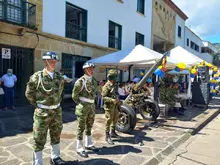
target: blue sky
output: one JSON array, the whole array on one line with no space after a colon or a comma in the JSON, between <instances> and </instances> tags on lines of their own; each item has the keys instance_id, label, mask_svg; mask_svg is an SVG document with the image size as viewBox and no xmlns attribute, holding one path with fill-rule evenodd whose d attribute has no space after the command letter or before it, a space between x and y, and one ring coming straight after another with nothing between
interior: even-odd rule
<instances>
[{"instance_id":1,"label":"blue sky","mask_svg":"<svg viewBox=\"0 0 220 165\"><path fill-rule=\"evenodd\" d=\"M216 34L218 35L204 37L204 40L207 40L211 42L212 43L220 43L220 33Z\"/></svg>"},{"instance_id":2,"label":"blue sky","mask_svg":"<svg viewBox=\"0 0 220 165\"><path fill-rule=\"evenodd\" d=\"M186 21L186 25L192 29L198 36L204 40L207 40L213 43L219 42L220 44L220 16L219 12L220 8L220 0L173 0L173 2L190 18Z\"/></svg>"}]
</instances>

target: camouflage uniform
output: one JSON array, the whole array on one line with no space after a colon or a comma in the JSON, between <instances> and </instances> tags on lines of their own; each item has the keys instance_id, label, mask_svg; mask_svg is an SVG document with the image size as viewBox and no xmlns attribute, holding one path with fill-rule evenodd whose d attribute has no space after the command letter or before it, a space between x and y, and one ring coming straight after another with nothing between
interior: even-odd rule
<instances>
[{"instance_id":1,"label":"camouflage uniform","mask_svg":"<svg viewBox=\"0 0 220 165\"><path fill-rule=\"evenodd\" d=\"M91 81L89 80L88 79L86 75L83 76L77 80L74 86L72 93L72 98L76 104L77 104L75 113L77 116L78 123L77 134L77 139L79 140L83 140L83 133L85 129L87 129L86 130L85 134L89 136L91 135L91 130L94 122L95 112L95 106L94 102L90 103L87 102L79 99L84 98L85 98L95 101L96 95L96 93L99 89L96 81L93 77Z\"/></svg>"},{"instance_id":2,"label":"camouflage uniform","mask_svg":"<svg viewBox=\"0 0 220 165\"><path fill-rule=\"evenodd\" d=\"M42 151L46 142L48 129L50 130L51 146L51 156L50 163L53 165L66 165L66 162L60 158L60 147L59 145L60 141L60 137L63 126L62 125L62 110L60 106L60 103L62 99L62 94L64 87L64 79L60 73L54 71L50 76L48 71L45 68L43 71L39 71L35 73L31 76L27 85L25 95L28 100L35 108L34 116L33 133L34 142L33 149L34 147L33 160L33 165L42 165L43 163L42 155ZM46 67L47 66L52 68L47 60L54 60L58 61L58 57L55 52L46 52L42 58L47 63Z\"/></svg>"},{"instance_id":3,"label":"camouflage uniform","mask_svg":"<svg viewBox=\"0 0 220 165\"><path fill-rule=\"evenodd\" d=\"M109 81L107 81L107 83L103 86L102 90L102 94L104 102L104 106L106 122L105 131L108 132L110 131L110 127L111 125L111 130L115 130L115 128L118 118L119 113L118 112L118 106L115 104L114 103L115 100L118 96L118 87L113 84Z\"/></svg>"},{"instance_id":4,"label":"camouflage uniform","mask_svg":"<svg viewBox=\"0 0 220 165\"><path fill-rule=\"evenodd\" d=\"M42 104L47 106L58 105L61 101L61 97L64 85L64 80L62 76L57 72L55 72L53 80L49 75L48 75L45 69L43 71L34 73L35 74L31 76L26 89L26 96L30 103L35 106L38 104ZM45 109L36 107L34 114L34 124L33 128L34 144L34 148L35 152L43 150L46 140L48 128L50 129L51 143L52 145L57 144L60 142L60 136L62 129L62 111L61 107L57 107L56 109ZM38 85L40 75L42 77L42 81L43 85ZM50 91L44 91L43 87L48 90L51 89Z\"/></svg>"},{"instance_id":5,"label":"camouflage uniform","mask_svg":"<svg viewBox=\"0 0 220 165\"><path fill-rule=\"evenodd\" d=\"M104 102L104 107L103 107L105 111L105 118L106 122L105 123L106 141L110 144L114 144L111 139L109 134L110 128L111 125L111 136L114 137L119 137L115 132L116 123L117 123L119 115L118 106L115 102L118 97L118 87L115 83L114 85L109 79L106 84L103 86L102 90L102 94ZM110 76L116 76L117 78L117 71L112 69L113 70L109 70L108 74L108 78L111 79Z\"/></svg>"},{"instance_id":6,"label":"camouflage uniform","mask_svg":"<svg viewBox=\"0 0 220 165\"><path fill-rule=\"evenodd\" d=\"M174 88L166 87L166 84L163 82L161 82L159 89L159 94L160 102L164 104L168 104L170 107L174 107L176 103L177 99L175 96L177 93L178 89Z\"/></svg>"},{"instance_id":7,"label":"camouflage uniform","mask_svg":"<svg viewBox=\"0 0 220 165\"><path fill-rule=\"evenodd\" d=\"M94 122L96 106L95 108L95 102L97 91L99 90L97 82L92 76L88 76L85 74L80 78L76 81L72 92L72 98L76 104L76 108L75 113L77 117L78 122L77 133L77 143L76 150L79 155L83 157L88 157L88 155L84 150L82 142L83 138L83 135L84 129L86 134L85 139L85 145L86 149L96 151L94 152L98 151L98 149L94 147L92 142L91 135L91 130ZM94 69L94 64L88 62L83 65L84 72L86 73L86 69L89 68L93 67Z\"/></svg>"},{"instance_id":8,"label":"camouflage uniform","mask_svg":"<svg viewBox=\"0 0 220 165\"><path fill-rule=\"evenodd\" d=\"M141 89L136 92L133 91L133 92L129 98L125 103L134 109L135 109L135 107L140 105L140 104L144 102L144 97L146 96L146 92L143 88ZM136 86L134 85L132 89Z\"/></svg>"}]
</instances>

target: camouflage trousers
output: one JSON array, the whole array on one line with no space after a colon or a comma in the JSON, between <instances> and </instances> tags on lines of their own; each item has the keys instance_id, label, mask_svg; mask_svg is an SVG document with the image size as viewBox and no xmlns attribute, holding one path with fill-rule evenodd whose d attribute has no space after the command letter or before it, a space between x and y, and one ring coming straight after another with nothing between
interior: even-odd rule
<instances>
[{"instance_id":1,"label":"camouflage trousers","mask_svg":"<svg viewBox=\"0 0 220 165\"><path fill-rule=\"evenodd\" d=\"M77 140L83 140L83 133L85 129L85 134L89 136L91 135L91 130L94 123L95 113L95 104L87 103L81 103L76 106L76 110L75 115L76 113L78 123L77 134Z\"/></svg>"},{"instance_id":2,"label":"camouflage trousers","mask_svg":"<svg viewBox=\"0 0 220 165\"><path fill-rule=\"evenodd\" d=\"M52 110L37 108L35 109L34 116L33 132L34 144L34 150L35 152L42 151L46 142L48 129L49 129L50 136L51 140L51 145L54 145L60 143L60 137L63 126L62 123L62 110L60 106L59 108Z\"/></svg>"},{"instance_id":3,"label":"camouflage trousers","mask_svg":"<svg viewBox=\"0 0 220 165\"><path fill-rule=\"evenodd\" d=\"M107 107L105 106L104 110L105 108L105 131L108 132L110 131L110 125L111 127L111 131L114 130L115 130L116 124L118 120L119 114L118 108L116 106L112 107Z\"/></svg>"}]
</instances>

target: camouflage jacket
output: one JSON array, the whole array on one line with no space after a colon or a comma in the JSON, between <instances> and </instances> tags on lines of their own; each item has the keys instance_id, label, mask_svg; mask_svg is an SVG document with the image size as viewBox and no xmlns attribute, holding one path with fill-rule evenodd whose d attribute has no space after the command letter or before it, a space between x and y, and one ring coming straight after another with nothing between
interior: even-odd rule
<instances>
[{"instance_id":1,"label":"camouflage jacket","mask_svg":"<svg viewBox=\"0 0 220 165\"><path fill-rule=\"evenodd\" d=\"M174 88L167 87L165 86L167 85L163 84L159 87L159 99L161 103L170 105L172 107L174 106L177 100L178 99L174 96L177 94L178 89Z\"/></svg>"},{"instance_id":2,"label":"camouflage jacket","mask_svg":"<svg viewBox=\"0 0 220 165\"><path fill-rule=\"evenodd\" d=\"M30 78L28 83L27 84L25 95L28 100L32 105L41 104L49 106L54 105L56 105L60 103L62 99L62 94L64 87L64 79L60 73L56 72L54 74L53 80L48 74L45 68L43 71L39 71L33 74Z\"/></svg>"},{"instance_id":3,"label":"camouflage jacket","mask_svg":"<svg viewBox=\"0 0 220 165\"><path fill-rule=\"evenodd\" d=\"M137 92L131 94L131 95L128 100L127 99L124 103L128 104L129 105L133 108L137 105L143 102L144 100L144 96L146 95L146 91L144 89L140 89L142 90L138 90Z\"/></svg>"},{"instance_id":4,"label":"camouflage jacket","mask_svg":"<svg viewBox=\"0 0 220 165\"><path fill-rule=\"evenodd\" d=\"M106 84L102 87L102 96L105 104L114 104L115 99L117 99L118 95L118 89L117 85L112 84L109 80L108 80Z\"/></svg>"},{"instance_id":5,"label":"camouflage jacket","mask_svg":"<svg viewBox=\"0 0 220 165\"><path fill-rule=\"evenodd\" d=\"M96 78L92 78L92 81L88 80L89 79L85 76L87 75L84 75L78 79L75 83L72 93L72 98L75 103L78 104L80 103L79 97L83 97L93 100L95 100L96 96L96 95L99 91L98 85L96 80L94 79Z\"/></svg>"}]
</instances>

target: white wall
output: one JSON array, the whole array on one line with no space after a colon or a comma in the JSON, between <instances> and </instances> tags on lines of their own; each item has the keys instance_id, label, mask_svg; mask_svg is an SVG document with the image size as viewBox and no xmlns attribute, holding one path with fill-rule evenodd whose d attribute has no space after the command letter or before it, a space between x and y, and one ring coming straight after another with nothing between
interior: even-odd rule
<instances>
[{"instance_id":1,"label":"white wall","mask_svg":"<svg viewBox=\"0 0 220 165\"><path fill-rule=\"evenodd\" d=\"M197 55L199 55L201 51L201 47L203 44L201 39L196 35L187 27L185 27L185 49L189 51L195 55L199 56ZM190 47L191 45L190 43L191 41L198 45L199 47L199 52L196 51L190 48L192 47ZM189 40L189 46L187 46L187 37Z\"/></svg>"},{"instance_id":2,"label":"white wall","mask_svg":"<svg viewBox=\"0 0 220 165\"><path fill-rule=\"evenodd\" d=\"M180 46L184 48L185 45L184 44L185 36L184 38L185 34L185 29L184 31L185 27L185 21L178 15L176 15L176 31L175 36L176 34L175 41L175 47ZM181 28L181 37L182 38L178 37L178 26L182 27Z\"/></svg>"},{"instance_id":3,"label":"white wall","mask_svg":"<svg viewBox=\"0 0 220 165\"><path fill-rule=\"evenodd\" d=\"M201 53L201 47L205 46L204 45L202 40L186 26L185 27L185 49L189 51L200 58L210 63L214 62L213 61L213 56L207 53ZM190 44L191 46L190 42L192 41L199 46L199 52L195 51L196 50L191 49ZM187 37L189 40L189 46L187 46Z\"/></svg>"},{"instance_id":4,"label":"white wall","mask_svg":"<svg viewBox=\"0 0 220 165\"><path fill-rule=\"evenodd\" d=\"M208 53L201 53L197 56L200 58L204 60L209 63L213 63L213 56Z\"/></svg>"},{"instance_id":5,"label":"white wall","mask_svg":"<svg viewBox=\"0 0 220 165\"><path fill-rule=\"evenodd\" d=\"M124 0L124 3L120 3L116 0L66 0L68 2L84 9L88 11L87 36L87 42L90 43L108 47L108 30L109 20L122 25L122 49L129 48L135 46L135 31L145 35L145 46L150 47L151 37L152 8L152 0L145 0L145 16L141 15L136 12L137 8L137 0ZM66 1L63 0L43 0L43 31L65 37L65 21Z\"/></svg>"}]
</instances>

